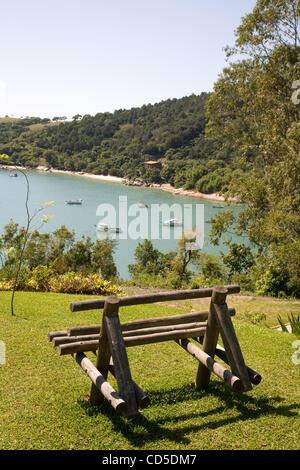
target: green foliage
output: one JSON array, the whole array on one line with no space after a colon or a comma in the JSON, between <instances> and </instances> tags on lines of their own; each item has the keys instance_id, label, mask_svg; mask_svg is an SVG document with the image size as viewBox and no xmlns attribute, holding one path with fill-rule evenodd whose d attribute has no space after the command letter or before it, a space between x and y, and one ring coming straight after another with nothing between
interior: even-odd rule
<instances>
[{"instance_id":1,"label":"green foliage","mask_svg":"<svg viewBox=\"0 0 300 470\"><path fill-rule=\"evenodd\" d=\"M196 262L197 270L200 273L191 281L191 288L196 289L204 287L210 287L216 285L223 284L226 278L226 270L219 257L205 253L200 253Z\"/></svg>"},{"instance_id":2,"label":"green foliage","mask_svg":"<svg viewBox=\"0 0 300 470\"><path fill-rule=\"evenodd\" d=\"M245 205L238 216L226 211L215 218L211 235L212 241L217 245L222 234L228 230L247 236L249 240L264 257L264 267L258 266L259 275L256 279L257 292L266 295L299 295L299 256L300 220L299 216L300 208L299 178L300 172L300 133L299 129L300 109L298 99L292 99L299 93L295 88L300 76L300 48L298 26L300 8L298 0L258 0L252 12L244 17L236 33L236 43L234 48L227 48L228 57L231 61L215 84L214 92L209 98L207 105L208 124L205 131L213 138L222 138L223 148L229 148L239 153L241 162L248 170L236 174L229 183L226 196L236 198ZM237 257L231 252L229 257L224 259L232 271L247 268L236 264L236 260L244 259L248 265L251 260L247 256ZM235 54L239 54L239 60L232 61Z\"/></svg>"},{"instance_id":3,"label":"green foliage","mask_svg":"<svg viewBox=\"0 0 300 470\"><path fill-rule=\"evenodd\" d=\"M212 244L217 245L219 244L219 241L223 233L228 232L232 227L235 221L235 219L232 210L228 209L230 210L222 210L221 212L211 219L212 226L211 231L209 236Z\"/></svg>"},{"instance_id":4,"label":"green foliage","mask_svg":"<svg viewBox=\"0 0 300 470\"><path fill-rule=\"evenodd\" d=\"M276 259L273 259L269 264L267 269L257 278L255 286L256 293L259 295L279 296L287 292L287 285L289 278L288 266L285 267L278 263Z\"/></svg>"},{"instance_id":5,"label":"green foliage","mask_svg":"<svg viewBox=\"0 0 300 470\"><path fill-rule=\"evenodd\" d=\"M295 315L292 313L290 314L288 314L288 321L291 327L291 332L299 338L300 338L300 315ZM278 321L280 324L282 331L289 333L289 331L287 328L280 315L278 317Z\"/></svg>"},{"instance_id":6,"label":"green foliage","mask_svg":"<svg viewBox=\"0 0 300 470\"><path fill-rule=\"evenodd\" d=\"M224 279L226 275L226 272L221 262L220 257L212 255L205 253L201 253L199 256L198 263L197 263L199 267L201 272L205 278Z\"/></svg>"},{"instance_id":7,"label":"green foliage","mask_svg":"<svg viewBox=\"0 0 300 470\"><path fill-rule=\"evenodd\" d=\"M204 276L206 275L200 274L198 276L194 278L191 282L190 288L193 289L198 289L207 287L211 287L215 285L218 285L223 283L221 279L212 277L208 277Z\"/></svg>"},{"instance_id":8,"label":"green foliage","mask_svg":"<svg viewBox=\"0 0 300 470\"><path fill-rule=\"evenodd\" d=\"M4 232L0 238L0 249L8 253L3 260L3 265L0 271L0 276L4 277L9 280L13 280L13 273L15 273L15 267L20 257L25 236L27 236L27 241L25 249L23 253L23 271L27 273L32 272L31 276L32 286L38 286L43 283L43 277L51 273L58 274L62 274L69 271L81 272L87 274L93 273L100 274L105 279L116 278L118 275L113 256L115 248L115 242L108 240L92 242L89 237L83 237L76 242L74 232L70 232L64 225L52 233L39 234L38 229L31 233L26 233L24 228L12 221L4 227ZM20 280L18 289L27 282Z\"/></svg>"},{"instance_id":9,"label":"green foliage","mask_svg":"<svg viewBox=\"0 0 300 470\"><path fill-rule=\"evenodd\" d=\"M145 280L149 281L151 278L151 285L156 286L168 286L175 289L187 284L193 274L188 269L188 264L194 264L198 263L199 253L197 249L190 249L190 244L194 243L196 239L195 231L190 233L185 232L179 240L176 252L163 253L153 247L152 241L147 239L137 245L135 252L135 257L136 263L129 264L128 269L133 281L145 285Z\"/></svg>"},{"instance_id":10,"label":"green foliage","mask_svg":"<svg viewBox=\"0 0 300 470\"><path fill-rule=\"evenodd\" d=\"M50 280L51 276L53 276L53 270L50 268L46 266L36 266L38 267L34 268L30 275L30 277L27 283L26 287L30 289L30 290L39 291L47 291L49 290Z\"/></svg>"},{"instance_id":11,"label":"green foliage","mask_svg":"<svg viewBox=\"0 0 300 470\"><path fill-rule=\"evenodd\" d=\"M13 282L8 280L0 280L0 291L11 291L13 288Z\"/></svg>"},{"instance_id":12,"label":"green foliage","mask_svg":"<svg viewBox=\"0 0 300 470\"><path fill-rule=\"evenodd\" d=\"M144 241L139 243L136 248L134 255L136 262L128 265L129 272L134 279L143 274L159 275L164 276L165 272L170 268L171 261L176 255L175 253L171 252L167 254L162 253L157 249L153 247L151 240L145 239Z\"/></svg>"},{"instance_id":13,"label":"green foliage","mask_svg":"<svg viewBox=\"0 0 300 470\"><path fill-rule=\"evenodd\" d=\"M188 288L188 284L183 282L176 273L169 271L166 275L160 274L156 275L151 273L141 272L136 273L131 279L128 283L129 285L134 286L149 288L150 285L151 288L170 289L170 290L180 288Z\"/></svg>"},{"instance_id":14,"label":"green foliage","mask_svg":"<svg viewBox=\"0 0 300 470\"><path fill-rule=\"evenodd\" d=\"M122 290L117 286L112 285L110 281L106 281L98 274L91 274L85 275L79 272L68 272L63 274L55 276L50 277L49 282L49 289L51 292L62 293L87 294L110 295L122 295Z\"/></svg>"},{"instance_id":15,"label":"green foliage","mask_svg":"<svg viewBox=\"0 0 300 470\"><path fill-rule=\"evenodd\" d=\"M282 316L278 316L278 321L280 325L283 332L289 333L287 326L286 326L281 317Z\"/></svg>"},{"instance_id":16,"label":"green foliage","mask_svg":"<svg viewBox=\"0 0 300 470\"><path fill-rule=\"evenodd\" d=\"M10 120L0 120L0 153L8 154L14 163L34 167L38 166L42 158L48 166L62 170L81 171L98 174L110 175L132 178L141 177L150 183L169 183L177 187L181 186L191 189L197 189L203 192L216 192L229 183L232 173L238 166L236 154L229 149L224 152L221 148L222 139L205 137L206 118L205 120L206 106L209 94L203 93L177 99L170 99L159 103L126 110L118 110L113 113L99 113L94 116L85 116L75 115L72 121L53 124L37 118ZM162 169L144 167L144 161L159 159L163 164ZM54 117L56 121L62 118Z\"/></svg>"},{"instance_id":17,"label":"green foliage","mask_svg":"<svg viewBox=\"0 0 300 470\"><path fill-rule=\"evenodd\" d=\"M83 235L82 239L73 244L69 250L65 255L65 259L67 264L72 271L79 271L86 272L90 269L91 263L91 252L93 244L89 236L85 238Z\"/></svg>"},{"instance_id":18,"label":"green foliage","mask_svg":"<svg viewBox=\"0 0 300 470\"><path fill-rule=\"evenodd\" d=\"M92 271L96 273L100 273L104 279L112 279L118 277L118 272L113 258L115 251L116 245L116 241L108 239L102 240L97 240L92 249L91 258L91 265Z\"/></svg>"},{"instance_id":19,"label":"green foliage","mask_svg":"<svg viewBox=\"0 0 300 470\"><path fill-rule=\"evenodd\" d=\"M255 291L255 280L254 280L252 275L251 274L251 270L250 270L245 273L236 273L232 275L230 279L230 283L240 285L241 289L245 291L254 293Z\"/></svg>"},{"instance_id":20,"label":"green foliage","mask_svg":"<svg viewBox=\"0 0 300 470\"><path fill-rule=\"evenodd\" d=\"M290 323L292 332L294 334L298 337L300 337L300 315L298 314L297 316L292 313L289 316L288 314L288 319Z\"/></svg>"},{"instance_id":21,"label":"green foliage","mask_svg":"<svg viewBox=\"0 0 300 470\"><path fill-rule=\"evenodd\" d=\"M85 294L114 295L118 295L122 294L122 289L117 286L113 285L110 281L104 280L100 274L85 274L81 272L66 272L63 274L57 274L50 268L46 266L37 266L31 271L27 268L23 268L20 274L17 290L22 290L42 292L72 293ZM13 284L14 274L11 267L1 270L0 285L0 291L8 291L12 290Z\"/></svg>"},{"instance_id":22,"label":"green foliage","mask_svg":"<svg viewBox=\"0 0 300 470\"><path fill-rule=\"evenodd\" d=\"M16 280L17 266L9 264L5 264L0 271L0 278L1 286L4 288L0 290L13 290L11 289L4 289L5 286L14 286L15 278ZM26 289L28 281L30 278L31 272L28 267L22 266L20 269L16 285L16 289L21 290Z\"/></svg>"},{"instance_id":23,"label":"green foliage","mask_svg":"<svg viewBox=\"0 0 300 470\"><path fill-rule=\"evenodd\" d=\"M263 323L264 325L267 318L267 316L265 313L261 312L256 312L248 311L248 310L244 312L245 317L253 324L256 325Z\"/></svg>"},{"instance_id":24,"label":"green foliage","mask_svg":"<svg viewBox=\"0 0 300 470\"><path fill-rule=\"evenodd\" d=\"M254 263L254 257L252 253L250 248L242 244L229 242L226 243L229 245L229 252L226 254L222 253L222 259L224 264L228 269L228 274L230 279L236 273L242 274L246 272Z\"/></svg>"}]
</instances>

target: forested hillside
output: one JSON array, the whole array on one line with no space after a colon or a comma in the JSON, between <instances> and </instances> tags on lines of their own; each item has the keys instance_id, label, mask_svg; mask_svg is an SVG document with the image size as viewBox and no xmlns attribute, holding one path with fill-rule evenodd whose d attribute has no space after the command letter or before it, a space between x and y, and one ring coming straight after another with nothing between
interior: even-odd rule
<instances>
[{"instance_id":1,"label":"forested hillside","mask_svg":"<svg viewBox=\"0 0 300 470\"><path fill-rule=\"evenodd\" d=\"M130 178L142 177L149 183L169 183L176 187L183 187L206 193L218 191L229 183L233 176L243 170L239 163L238 153L232 151L231 147L224 147L222 139L205 137L206 119L206 105L210 94L204 93L200 95L193 95L179 99L170 99L153 105L149 104L141 107L127 110L118 110L113 113L99 113L94 116L86 115L75 115L71 121L58 122L60 118L47 119L29 118L16 120L0 119L0 153L8 154L14 163L34 167L42 163L61 170L82 171L98 174L106 174ZM161 168L149 168L143 163L148 160L160 160Z\"/></svg>"}]
</instances>

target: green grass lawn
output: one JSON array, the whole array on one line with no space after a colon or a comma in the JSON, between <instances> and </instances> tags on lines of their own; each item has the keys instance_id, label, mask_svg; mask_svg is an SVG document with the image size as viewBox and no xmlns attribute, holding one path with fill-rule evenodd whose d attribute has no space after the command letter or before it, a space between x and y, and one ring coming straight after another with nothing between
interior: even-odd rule
<instances>
[{"instance_id":1,"label":"green grass lawn","mask_svg":"<svg viewBox=\"0 0 300 470\"><path fill-rule=\"evenodd\" d=\"M297 338L293 335L272 330L264 325L253 325L237 313L233 320L246 363L262 375L262 382L249 393L241 395L234 394L213 374L208 391L196 391L194 384L198 363L174 342L129 348L128 352L133 378L150 397L152 404L137 417L127 420L117 415L107 402L100 407L89 407L82 397L90 392L90 380L70 356L60 356L47 339L48 331L63 330L68 326L100 322L100 311L70 313L69 302L89 298L86 296L21 292L16 293L16 318L10 315L10 292L0 292L0 339L6 344L6 364L0 364L1 393L0 398L0 449L90 449L113 450L138 449L147 450L258 449L299 449L300 439L299 412L299 401L300 365L293 364L292 355L295 350L292 345ZM161 305L148 305L120 308L121 322L140 318L180 313L178 309ZM229 299L228 306L235 305ZM109 380L116 386L110 375Z\"/></svg>"}]
</instances>

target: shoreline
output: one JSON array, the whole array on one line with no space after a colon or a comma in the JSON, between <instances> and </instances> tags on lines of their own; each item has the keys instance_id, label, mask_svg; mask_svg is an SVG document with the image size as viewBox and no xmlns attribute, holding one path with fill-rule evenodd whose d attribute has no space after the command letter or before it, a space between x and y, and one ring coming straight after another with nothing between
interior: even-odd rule
<instances>
[{"instance_id":1,"label":"shoreline","mask_svg":"<svg viewBox=\"0 0 300 470\"><path fill-rule=\"evenodd\" d=\"M183 196L192 197L214 201L219 202L224 202L225 200L224 196L219 195L215 193L209 194L201 193L196 191L190 190L186 190L182 188L176 188L172 186L168 183L158 184L153 183L146 186L142 184L133 186L140 187L147 187L153 189L158 189L172 194L175 196ZM60 170L43 166L39 166L31 170L52 173L64 174L68 174L72 176L78 176L85 177L101 181L113 182L118 183L125 184L126 178L113 176L109 175L97 175L81 171L79 172L67 170ZM32 168L29 168L20 166L4 165L0 165L0 168L13 169L18 169L27 170ZM238 201L234 198L229 198L228 201L229 202L237 203Z\"/></svg>"},{"instance_id":2,"label":"shoreline","mask_svg":"<svg viewBox=\"0 0 300 470\"><path fill-rule=\"evenodd\" d=\"M165 184L158 185L158 189L160 189L164 191L169 192L176 196L176 195L183 196L199 198L214 201L221 202L225 202L225 197L217 194L215 193L209 194L201 193L196 191L190 190L186 190L182 188L175 188L166 182ZM230 198L229 197L228 202L233 202L237 203L238 201L234 198Z\"/></svg>"}]
</instances>

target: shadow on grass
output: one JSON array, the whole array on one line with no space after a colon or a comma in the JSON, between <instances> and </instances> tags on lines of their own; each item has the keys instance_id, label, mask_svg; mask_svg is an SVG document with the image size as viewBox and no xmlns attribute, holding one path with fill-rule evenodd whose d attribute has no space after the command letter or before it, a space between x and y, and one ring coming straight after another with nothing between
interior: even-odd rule
<instances>
[{"instance_id":1,"label":"shadow on grass","mask_svg":"<svg viewBox=\"0 0 300 470\"><path fill-rule=\"evenodd\" d=\"M254 420L262 416L277 416L294 417L298 416L298 404L291 404L287 406L278 406L284 399L278 396L265 398L255 398L248 395L236 394L219 383L211 382L206 391L196 389L193 383L167 390L149 391L151 402L150 407L155 405L157 413L157 406L163 407L185 402L199 400L199 410L201 406L201 398L209 396L217 398L222 401L222 405L208 410L191 413L181 413L167 417L163 413L162 417L150 419L143 415L143 410L139 415L127 420L116 413L106 400L101 406L92 407L85 401L77 401L89 416L95 416L100 413L106 416L112 423L115 432L121 432L130 443L137 447L142 447L145 443L166 440L179 444L188 445L191 441L187 435L209 429L215 429L241 421ZM188 421L194 419L204 420L199 424L194 425L190 423L172 429L168 426L168 422L174 424ZM224 410L234 409L240 414L224 418ZM216 417L208 422L206 418L208 417Z\"/></svg>"}]
</instances>

